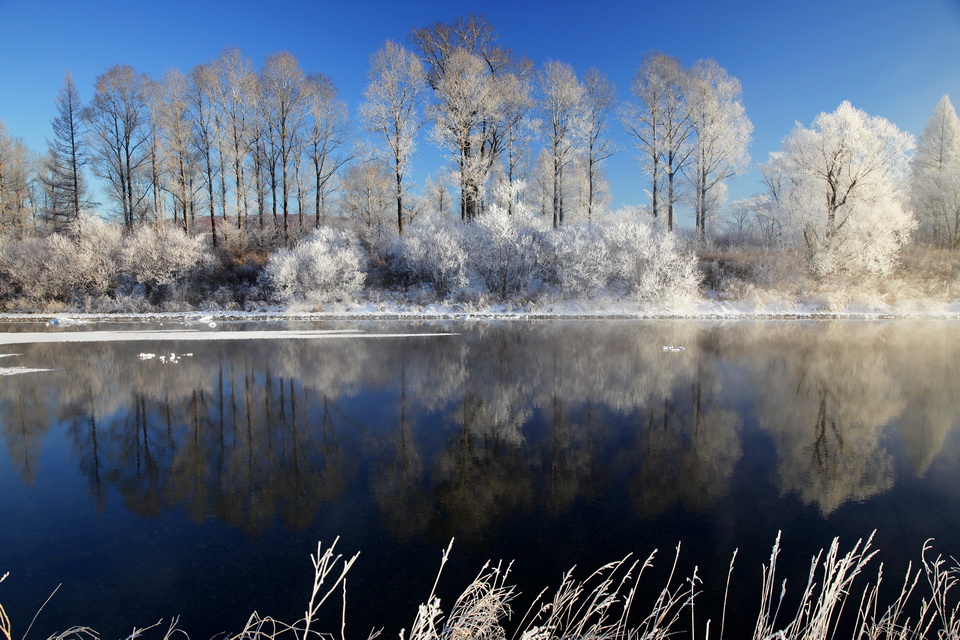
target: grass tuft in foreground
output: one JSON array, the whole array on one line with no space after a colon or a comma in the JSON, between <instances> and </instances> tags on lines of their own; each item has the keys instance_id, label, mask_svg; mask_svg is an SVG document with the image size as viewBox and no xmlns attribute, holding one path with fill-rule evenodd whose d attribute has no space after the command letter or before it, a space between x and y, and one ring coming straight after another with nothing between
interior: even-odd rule
<instances>
[{"instance_id":1,"label":"grass tuft in foreground","mask_svg":"<svg viewBox=\"0 0 960 640\"><path fill-rule=\"evenodd\" d=\"M637 640L661 640L667 638L724 638L726 603L736 552L731 559L724 598L718 621L705 617L696 605L701 581L695 567L691 576L679 579L676 572L681 549L677 546L669 574L648 609L634 609L641 578L653 565L656 550L642 562L630 557L602 566L582 580L575 577L573 568L565 573L557 590L540 592L526 613L514 624L511 604L520 592L509 581L511 565L487 563L445 614L435 591L452 549L452 540L441 556L440 567L427 601L419 606L409 630L400 630L400 640ZM930 540L923 547L919 566L908 566L897 596L886 606L879 601L884 575L882 563L874 576L865 576L867 567L876 555L872 535L841 555L838 539L811 559L809 576L798 600L787 597L786 579L778 584L777 563L780 553L779 533L767 564L763 565L759 609L752 635L753 640L820 640L847 638L854 640L917 640L923 638L960 640L960 606L955 588L960 580L960 562L938 555L933 559ZM288 624L253 612L243 629L226 640L346 640L346 577L360 554L348 558L334 552L339 538L325 549L321 543L311 559L314 569L313 587L302 619ZM319 609L332 599L341 606L339 630L322 630L315 628ZM163 630L162 640L187 639L174 618L164 631L160 621L143 629L134 628L126 640L136 640L152 629ZM74 627L47 640L98 640L97 632L85 627ZM11 622L0 604L0 639L13 640ZM381 631L370 631L368 640L379 637Z\"/></svg>"}]
</instances>

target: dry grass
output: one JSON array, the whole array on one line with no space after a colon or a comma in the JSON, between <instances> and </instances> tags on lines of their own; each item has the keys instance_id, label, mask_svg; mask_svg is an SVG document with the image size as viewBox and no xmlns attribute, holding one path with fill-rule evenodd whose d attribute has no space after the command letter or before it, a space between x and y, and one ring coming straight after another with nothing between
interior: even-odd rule
<instances>
[{"instance_id":1,"label":"dry grass","mask_svg":"<svg viewBox=\"0 0 960 640\"><path fill-rule=\"evenodd\" d=\"M898 262L890 273L881 275L843 273L821 278L810 275L800 253L783 250L769 250L758 247L734 246L725 248L703 247L697 251L705 289L715 292L719 299L745 302L760 307L769 304L797 303L832 312L864 308L884 309L896 312L935 311L944 304L960 300L960 252L923 246L911 246L903 251Z\"/></svg>"},{"instance_id":2,"label":"dry grass","mask_svg":"<svg viewBox=\"0 0 960 640\"><path fill-rule=\"evenodd\" d=\"M541 591L519 623L511 624L517 588L509 583L510 565L487 563L445 614L435 593L452 548L452 542L442 554L439 571L425 603L420 605L409 631L400 630L400 640L641 640L661 640L672 637L710 640L713 620L698 621L697 598L701 581L695 568L689 577L681 579L676 572L681 549L677 546L669 572L652 603L638 612L635 607L641 579L653 565L656 551L641 562L630 557L603 566L580 580L572 569L564 574L558 589ZM872 548L873 536L856 542L850 550L841 554L838 539L811 559L808 578L796 604L789 605L786 579L778 584L777 567L781 542L778 534L767 565L763 566L759 611L751 636L755 640L823 640L848 637L857 640L918 640L922 638L960 640L960 603L956 599L960 568L955 558L931 557L930 540L923 547L919 567L908 566L898 594L886 607L881 603L882 563L872 581L863 576L877 552ZM291 624L253 613L242 631L226 640L346 640L345 622L346 577L359 555L347 559L335 553L336 539L326 550L321 544L311 559L314 570L313 586L303 618ZM332 599L341 604L340 628L334 632L315 629L318 610ZM95 631L85 627L74 627L47 640L99 640ZM724 638L727 599L736 552L730 564L723 606L719 612L719 639ZM188 638L174 619L164 631L161 640ZM0 636L12 640L11 622L0 605ZM163 628L159 622L143 629L135 628L126 640L137 640L150 631ZM370 631L368 640L379 636L379 631Z\"/></svg>"}]
</instances>

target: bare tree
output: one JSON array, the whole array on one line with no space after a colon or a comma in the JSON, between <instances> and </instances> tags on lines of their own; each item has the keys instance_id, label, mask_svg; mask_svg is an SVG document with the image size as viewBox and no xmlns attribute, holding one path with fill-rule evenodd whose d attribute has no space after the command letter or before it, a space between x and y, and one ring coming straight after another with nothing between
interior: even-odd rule
<instances>
[{"instance_id":1,"label":"bare tree","mask_svg":"<svg viewBox=\"0 0 960 640\"><path fill-rule=\"evenodd\" d=\"M298 162L298 141L309 104L309 92L306 86L304 73L295 57L288 52L278 52L268 57L261 72L261 89L263 93L263 111L280 174L284 237L289 238L289 200L290 182L296 170L295 166Z\"/></svg>"},{"instance_id":2,"label":"bare tree","mask_svg":"<svg viewBox=\"0 0 960 640\"><path fill-rule=\"evenodd\" d=\"M163 162L162 137L158 122L159 111L163 108L161 104L162 100L161 96L162 90L159 84L151 79L147 84L146 90L147 104L149 115L147 126L147 147L149 171L149 189L152 196L152 203L151 212L155 220L161 220L165 214L164 210L165 206L163 191L164 171Z\"/></svg>"},{"instance_id":3,"label":"bare tree","mask_svg":"<svg viewBox=\"0 0 960 640\"><path fill-rule=\"evenodd\" d=\"M375 246L389 233L392 226L389 213L390 203L394 196L394 176L382 163L372 162L362 162L350 165L344 172L343 183L340 193L342 215L353 220L358 233L369 245Z\"/></svg>"},{"instance_id":4,"label":"bare tree","mask_svg":"<svg viewBox=\"0 0 960 640\"><path fill-rule=\"evenodd\" d=\"M393 173L395 180L396 216L398 233L403 234L404 222L403 198L404 194L403 180L409 166L410 158L416 146L416 136L425 122L422 107L425 76L423 65L415 55L396 43L388 40L384 46L371 57L369 74L370 82L364 92L365 101L360 105L360 115L364 128L382 139L386 146L374 154Z\"/></svg>"},{"instance_id":5,"label":"bare tree","mask_svg":"<svg viewBox=\"0 0 960 640\"><path fill-rule=\"evenodd\" d=\"M176 224L179 213L182 217L181 225L185 233L189 233L191 216L195 206L195 177L199 174L196 152L193 142L191 103L188 78L178 70L172 69L163 76L156 115L163 142L162 149L166 171L165 188L171 195L173 200L173 219Z\"/></svg>"},{"instance_id":6,"label":"bare tree","mask_svg":"<svg viewBox=\"0 0 960 640\"><path fill-rule=\"evenodd\" d=\"M218 136L215 107L218 81L215 69L209 64L202 64L194 67L190 77L190 88L191 110L193 117L193 141L202 164L202 171L207 197L207 206L210 219L211 241L215 248L218 244L215 210L216 201L214 193L215 177L220 169L220 159L217 154L217 140Z\"/></svg>"},{"instance_id":7,"label":"bare tree","mask_svg":"<svg viewBox=\"0 0 960 640\"><path fill-rule=\"evenodd\" d=\"M0 231L6 234L15 229L23 229L35 212L36 204L31 183L35 170L36 161L33 153L21 139L9 135L2 121L0 121Z\"/></svg>"},{"instance_id":8,"label":"bare tree","mask_svg":"<svg viewBox=\"0 0 960 640\"><path fill-rule=\"evenodd\" d=\"M585 151L587 186L587 218L591 221L598 202L598 185L602 163L617 152L616 146L607 134L608 117L616 105L616 87L600 70L593 68L586 72L583 82L585 93Z\"/></svg>"},{"instance_id":9,"label":"bare tree","mask_svg":"<svg viewBox=\"0 0 960 640\"><path fill-rule=\"evenodd\" d=\"M95 175L107 181L111 196L119 206L125 226L130 229L137 220L145 217L144 202L149 192L149 182L144 175L149 159L150 114L147 103L148 76L138 73L129 65L118 65L111 68L96 78L94 95L90 104L84 111L84 120L88 123L92 150L91 162Z\"/></svg>"},{"instance_id":10,"label":"bare tree","mask_svg":"<svg viewBox=\"0 0 960 640\"><path fill-rule=\"evenodd\" d=\"M725 181L733 176L741 174L748 168L750 160L747 150L753 127L746 115L740 98L741 90L739 81L731 76L713 60L702 60L697 62L690 74L688 90L692 132L695 136L694 149L687 177L692 186L697 232L701 238L705 234L706 220L719 209L725 189Z\"/></svg>"},{"instance_id":11,"label":"bare tree","mask_svg":"<svg viewBox=\"0 0 960 640\"><path fill-rule=\"evenodd\" d=\"M661 207L666 206L668 228L672 230L674 222L674 206L681 196L677 178L689 161L693 147L690 143L691 121L686 97L687 75L679 60L662 53L656 52L645 56L632 84L632 90L637 102L625 104L622 113L622 119L627 132L635 138L635 145L641 153L641 161L651 178L652 213L656 218L663 212ZM667 182L665 195L661 183L664 178Z\"/></svg>"},{"instance_id":12,"label":"bare tree","mask_svg":"<svg viewBox=\"0 0 960 640\"><path fill-rule=\"evenodd\" d=\"M583 85L579 82L571 65L555 61L547 61L539 78L540 92L540 110L542 114L542 127L548 143L552 167L552 205L553 227L557 228L564 223L563 191L563 169L576 157L584 130L584 101L585 93Z\"/></svg>"},{"instance_id":13,"label":"bare tree","mask_svg":"<svg viewBox=\"0 0 960 640\"><path fill-rule=\"evenodd\" d=\"M312 176L313 180L315 228L319 228L321 217L326 212L325 203L333 189L335 175L351 157L345 150L349 136L349 119L346 106L337 96L337 90L332 80L324 74L311 74L306 81L310 85L309 124L305 133L305 144L307 159L312 167Z\"/></svg>"},{"instance_id":14,"label":"bare tree","mask_svg":"<svg viewBox=\"0 0 960 640\"><path fill-rule=\"evenodd\" d=\"M255 105L251 130L251 145L249 155L250 168L253 176L253 187L257 206L259 227L263 229L265 225L264 215L266 207L267 191L270 190L273 200L272 205L273 221L276 226L277 220L275 178L276 156L272 138L267 123L266 107L260 82L258 77L258 90L255 96Z\"/></svg>"},{"instance_id":15,"label":"bare tree","mask_svg":"<svg viewBox=\"0 0 960 640\"><path fill-rule=\"evenodd\" d=\"M232 178L238 229L242 227L248 213L247 190L245 170L245 159L252 147L255 115L254 101L257 88L257 79L249 60L243 57L239 50L233 47L227 47L215 62L219 82L217 86L219 93L217 107L223 134L220 138L225 141L221 161L224 168L222 175L226 174L226 168L229 167Z\"/></svg>"},{"instance_id":16,"label":"bare tree","mask_svg":"<svg viewBox=\"0 0 960 640\"><path fill-rule=\"evenodd\" d=\"M48 141L48 153L46 159L46 177L43 181L49 205L46 216L54 221L57 226L64 226L77 218L82 208L90 206L86 196L86 186L82 170L88 159L86 146L83 138L82 103L71 74L68 70L56 99L57 114L52 123L53 139Z\"/></svg>"}]
</instances>

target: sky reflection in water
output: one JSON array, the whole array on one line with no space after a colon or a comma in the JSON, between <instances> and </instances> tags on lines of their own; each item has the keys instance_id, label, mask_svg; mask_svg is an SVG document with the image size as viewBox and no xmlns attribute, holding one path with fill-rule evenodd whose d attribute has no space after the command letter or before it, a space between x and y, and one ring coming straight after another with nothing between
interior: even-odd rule
<instances>
[{"instance_id":1,"label":"sky reflection in water","mask_svg":"<svg viewBox=\"0 0 960 640\"><path fill-rule=\"evenodd\" d=\"M555 321L540 323L390 324L362 323L337 325L370 333L455 331L449 336L366 339L17 345L0 364L57 370L0 377L0 505L6 525L0 529L0 572L11 571L0 596L20 633L55 586L64 583L31 632L35 637L83 623L112 638L176 614L195 639L239 629L252 610L292 621L302 614L310 579L309 552L340 534L343 552L363 552L348 585L348 618L357 633L385 625L389 635L409 625L432 583L442 547L457 538L442 597L447 604L488 559L515 559L515 579L531 596L574 564L589 569L632 552L644 557L658 547L663 570L679 541L683 566L699 565L708 604L720 597L731 553L739 546L731 618L754 615L760 568L779 529L794 570L804 575L812 553L838 535L849 544L876 529L882 558L897 575L929 536L946 555L956 554L960 536L957 420L960 403L960 322L833 322ZM138 358L141 352L191 354L175 364Z\"/></svg>"}]
</instances>

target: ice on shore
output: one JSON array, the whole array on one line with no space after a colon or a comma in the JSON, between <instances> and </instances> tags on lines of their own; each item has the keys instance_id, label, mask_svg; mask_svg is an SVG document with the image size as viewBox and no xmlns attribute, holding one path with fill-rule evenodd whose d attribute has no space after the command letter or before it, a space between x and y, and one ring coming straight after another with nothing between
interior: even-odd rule
<instances>
[{"instance_id":1,"label":"ice on shore","mask_svg":"<svg viewBox=\"0 0 960 640\"><path fill-rule=\"evenodd\" d=\"M187 330L166 331L162 330L116 330L112 331L96 330L95 331L59 332L34 332L0 333L0 345L12 345L42 343L81 343L147 341L153 342L274 340L293 339L297 340L342 339L422 338L455 335L449 332L423 332L363 333L357 330L309 330L301 331L279 330L229 331L210 332ZM148 359L157 354L141 353L138 357ZM165 353L163 358L170 360Z\"/></svg>"}]
</instances>

